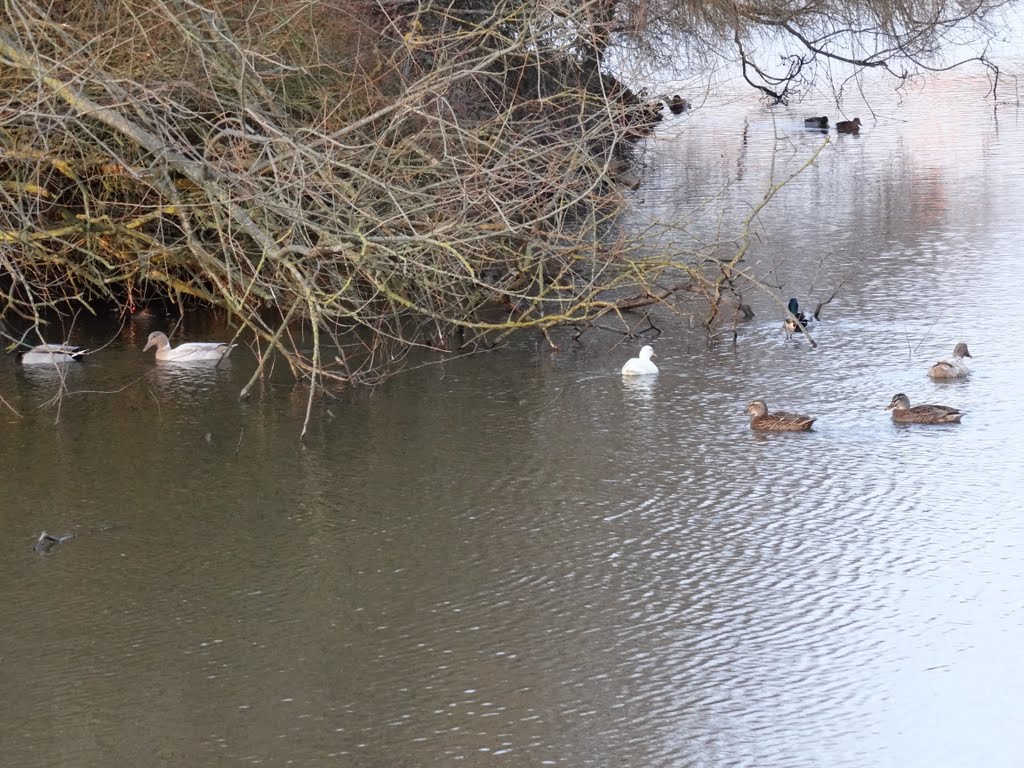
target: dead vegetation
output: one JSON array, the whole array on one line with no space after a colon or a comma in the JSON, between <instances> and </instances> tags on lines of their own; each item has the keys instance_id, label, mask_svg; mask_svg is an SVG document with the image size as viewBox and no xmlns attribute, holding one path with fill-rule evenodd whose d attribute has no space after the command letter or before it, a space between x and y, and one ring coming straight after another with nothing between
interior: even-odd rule
<instances>
[{"instance_id":1,"label":"dead vegetation","mask_svg":"<svg viewBox=\"0 0 1024 768\"><path fill-rule=\"evenodd\" d=\"M707 297L709 322L742 316L737 263L745 249L743 236L721 258L715 249L646 254L616 226L626 198L635 141L661 117L658 108L606 73L605 58L613 43L656 39L668 19L678 32L706 34L740 24L769 24L765 15L743 20L687 3L565 2L473 2L436 6L430 2L273 0L114 0L108 3L10 1L0 19L0 318L33 326L104 302L125 312L154 298L219 308L260 353L261 368L275 353L312 386L371 382L389 373L414 346L452 349L490 343L511 332L572 324L583 330L598 318L662 302L681 290Z\"/></svg>"},{"instance_id":2,"label":"dead vegetation","mask_svg":"<svg viewBox=\"0 0 1024 768\"><path fill-rule=\"evenodd\" d=\"M59 17L32 3L15 3L0 31L3 94L0 247L4 316L39 323L46 315L105 300L125 309L157 297L218 307L259 342L263 357L279 352L297 374L316 383L372 380L386 373L411 346L453 347L477 344L517 330L583 321L616 308L607 297L619 289L647 292L667 265L700 279L700 269L684 260L639 261L614 226L624 201L622 186L611 181L631 155L630 143L657 113L631 93L560 48L574 19L503 3L476 20L416 13L390 17L376 4L285 2L207 4L121 1L104 6L103 16ZM312 336L295 338L300 325Z\"/></svg>"}]
</instances>

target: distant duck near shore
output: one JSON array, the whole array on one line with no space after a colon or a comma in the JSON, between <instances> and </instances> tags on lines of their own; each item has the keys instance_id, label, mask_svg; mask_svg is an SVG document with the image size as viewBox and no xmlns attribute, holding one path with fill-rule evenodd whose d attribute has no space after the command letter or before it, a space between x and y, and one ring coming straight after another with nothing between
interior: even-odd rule
<instances>
[{"instance_id":1,"label":"distant duck near shore","mask_svg":"<svg viewBox=\"0 0 1024 768\"><path fill-rule=\"evenodd\" d=\"M840 121L836 123L836 128L838 132L843 133L858 134L861 126L860 118L859 117L849 121Z\"/></svg>"},{"instance_id":2,"label":"distant duck near shore","mask_svg":"<svg viewBox=\"0 0 1024 768\"><path fill-rule=\"evenodd\" d=\"M690 104L688 100L683 98L678 94L673 96L669 102L669 108L672 113L677 115L682 113L690 108Z\"/></svg>"},{"instance_id":3,"label":"distant duck near shore","mask_svg":"<svg viewBox=\"0 0 1024 768\"><path fill-rule=\"evenodd\" d=\"M819 117L809 117L804 119L804 125L809 128L826 129L829 127L829 121L827 116L821 116Z\"/></svg>"}]
</instances>

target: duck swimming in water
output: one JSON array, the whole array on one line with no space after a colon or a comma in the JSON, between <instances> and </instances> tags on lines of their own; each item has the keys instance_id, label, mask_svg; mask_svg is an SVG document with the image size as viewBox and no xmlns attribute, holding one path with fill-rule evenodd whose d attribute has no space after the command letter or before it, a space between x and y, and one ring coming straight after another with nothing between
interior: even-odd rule
<instances>
[{"instance_id":1,"label":"duck swimming in water","mask_svg":"<svg viewBox=\"0 0 1024 768\"><path fill-rule=\"evenodd\" d=\"M956 345L951 358L939 360L929 369L929 376L934 379L949 379L966 377L970 372L963 358L972 356L968 350L966 343L961 342Z\"/></svg>"},{"instance_id":2,"label":"duck swimming in water","mask_svg":"<svg viewBox=\"0 0 1024 768\"><path fill-rule=\"evenodd\" d=\"M924 404L911 407L909 399L906 394L900 393L894 396L885 410L891 410L891 417L894 422L901 423L932 424L960 423L963 413L957 409L945 405Z\"/></svg>"},{"instance_id":3,"label":"duck swimming in water","mask_svg":"<svg viewBox=\"0 0 1024 768\"><path fill-rule=\"evenodd\" d=\"M33 547L34 551L39 554L45 554L49 552L56 546L74 538L74 534L70 533L61 534L56 536L48 534L45 530L40 535Z\"/></svg>"},{"instance_id":4,"label":"duck swimming in water","mask_svg":"<svg viewBox=\"0 0 1024 768\"><path fill-rule=\"evenodd\" d=\"M88 352L84 348L66 344L40 344L25 351L20 357L22 365L38 365L42 364L51 365L79 361Z\"/></svg>"},{"instance_id":5,"label":"duck swimming in water","mask_svg":"<svg viewBox=\"0 0 1024 768\"><path fill-rule=\"evenodd\" d=\"M791 339L794 332L803 331L804 327L815 321L819 320L821 306L820 304L813 314L807 313L800 310L797 298L790 298L787 307L787 315L784 321L783 328L786 334L787 339Z\"/></svg>"},{"instance_id":6,"label":"duck swimming in water","mask_svg":"<svg viewBox=\"0 0 1024 768\"><path fill-rule=\"evenodd\" d=\"M621 375L650 375L659 373L658 366L650 360L655 354L653 349L650 345L646 345L640 350L639 357L629 359L624 365L621 370Z\"/></svg>"},{"instance_id":7,"label":"duck swimming in water","mask_svg":"<svg viewBox=\"0 0 1024 768\"><path fill-rule=\"evenodd\" d=\"M236 345L217 342L192 342L184 343L176 347L172 347L168 338L163 332L155 331L149 335L146 346L142 349L145 353L150 347L156 347L156 359L160 361L183 362L219 361L226 357Z\"/></svg>"},{"instance_id":8,"label":"duck swimming in water","mask_svg":"<svg viewBox=\"0 0 1024 768\"><path fill-rule=\"evenodd\" d=\"M669 108L672 113L678 115L690 108L690 103L686 100L676 93L669 102Z\"/></svg>"},{"instance_id":9,"label":"duck swimming in water","mask_svg":"<svg viewBox=\"0 0 1024 768\"><path fill-rule=\"evenodd\" d=\"M783 411L777 411L769 414L765 401L758 399L747 405L746 412L751 415L750 428L757 431L810 431L816 418Z\"/></svg>"}]
</instances>

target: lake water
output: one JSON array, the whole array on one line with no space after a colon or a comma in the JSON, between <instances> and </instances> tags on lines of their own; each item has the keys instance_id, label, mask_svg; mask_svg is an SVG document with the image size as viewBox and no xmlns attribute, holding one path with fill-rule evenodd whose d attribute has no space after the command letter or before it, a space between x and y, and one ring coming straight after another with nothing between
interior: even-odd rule
<instances>
[{"instance_id":1,"label":"lake water","mask_svg":"<svg viewBox=\"0 0 1024 768\"><path fill-rule=\"evenodd\" d=\"M1 408L0 746L9 766L233 765L714 767L1013 766L1024 764L1019 692L1024 688L1024 414L1020 405L1024 218L1024 125L1018 104L992 105L982 74L963 71L895 96L878 87L868 107L850 107L865 123L858 137L804 130L803 116L837 113L824 102L768 110L746 91L726 92L680 118L668 117L649 144L649 171L631 225L663 243L689 244L715 236L721 206L744 212L830 138L816 163L787 184L759 218L746 268L772 291L744 293L758 315L739 327L738 341L708 344L690 304L653 342L663 374L651 381L624 381L616 371L640 346L594 333L554 354L532 336L492 352L411 370L378 389L318 402L305 443L298 441L307 395L282 375L271 377L247 404L235 399L254 367L244 347L221 369L161 367L140 351L152 326L131 324L102 352L68 370L63 399L55 372L0 362L0 394L19 415ZM896 392L967 411L960 426L896 427L883 409ZM743 408L754 398L819 417L811 434L758 436L750 431ZM842 284L809 343L784 338L777 299L821 300ZM926 368L968 341L972 375L962 383L933 383ZM79 534L44 557L31 548L42 530ZM228 331L191 322L182 338L222 338ZM109 328L82 325L80 343L109 339Z\"/></svg>"}]
</instances>

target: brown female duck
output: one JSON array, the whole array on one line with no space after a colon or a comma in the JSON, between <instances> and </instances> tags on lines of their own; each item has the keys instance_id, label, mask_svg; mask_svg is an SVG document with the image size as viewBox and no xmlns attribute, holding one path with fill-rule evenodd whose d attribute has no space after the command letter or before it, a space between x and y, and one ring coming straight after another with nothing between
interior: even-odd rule
<instances>
[{"instance_id":1,"label":"brown female duck","mask_svg":"<svg viewBox=\"0 0 1024 768\"><path fill-rule=\"evenodd\" d=\"M750 426L752 430L763 431L810 431L816 418L809 417L802 415L780 411L769 414L765 400L755 400L747 406L746 413L751 414Z\"/></svg>"},{"instance_id":2,"label":"brown female duck","mask_svg":"<svg viewBox=\"0 0 1024 768\"><path fill-rule=\"evenodd\" d=\"M839 133L850 133L854 134L859 133L861 122L859 116L850 121L840 121L836 123L836 128Z\"/></svg>"},{"instance_id":3,"label":"brown female duck","mask_svg":"<svg viewBox=\"0 0 1024 768\"><path fill-rule=\"evenodd\" d=\"M906 394L900 393L894 396L885 410L891 410L891 417L894 422L903 423L931 424L960 423L963 413L957 409L948 406L931 404L924 404L911 407L909 399Z\"/></svg>"}]
</instances>

